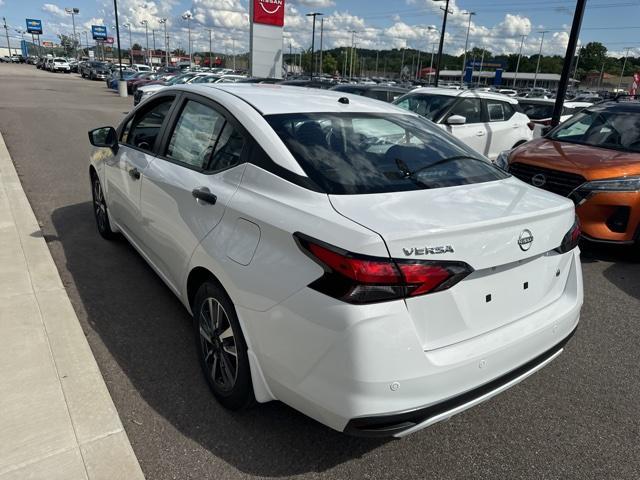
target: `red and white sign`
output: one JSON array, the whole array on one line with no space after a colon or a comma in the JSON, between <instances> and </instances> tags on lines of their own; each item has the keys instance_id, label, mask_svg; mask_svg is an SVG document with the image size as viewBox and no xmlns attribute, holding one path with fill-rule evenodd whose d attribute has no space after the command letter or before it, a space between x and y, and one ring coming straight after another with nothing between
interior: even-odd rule
<instances>
[{"instance_id":1,"label":"red and white sign","mask_svg":"<svg viewBox=\"0 0 640 480\"><path fill-rule=\"evenodd\" d=\"M105 41L106 44L114 44L114 37L107 37Z\"/></svg>"},{"instance_id":2,"label":"red and white sign","mask_svg":"<svg viewBox=\"0 0 640 480\"><path fill-rule=\"evenodd\" d=\"M285 0L253 0L253 21L256 23L282 27L284 26L285 4Z\"/></svg>"}]
</instances>

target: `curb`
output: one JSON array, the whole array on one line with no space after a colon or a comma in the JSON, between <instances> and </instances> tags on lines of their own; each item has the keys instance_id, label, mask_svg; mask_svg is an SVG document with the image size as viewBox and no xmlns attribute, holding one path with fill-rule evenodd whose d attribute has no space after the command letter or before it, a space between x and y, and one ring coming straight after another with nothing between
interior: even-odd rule
<instances>
[{"instance_id":1,"label":"curb","mask_svg":"<svg viewBox=\"0 0 640 480\"><path fill-rule=\"evenodd\" d=\"M144 479L143 474L75 312L65 290L36 218L22 187L3 138L0 133L0 383L3 387L0 404L0 480L32 478L54 479L127 480Z\"/></svg>"}]
</instances>

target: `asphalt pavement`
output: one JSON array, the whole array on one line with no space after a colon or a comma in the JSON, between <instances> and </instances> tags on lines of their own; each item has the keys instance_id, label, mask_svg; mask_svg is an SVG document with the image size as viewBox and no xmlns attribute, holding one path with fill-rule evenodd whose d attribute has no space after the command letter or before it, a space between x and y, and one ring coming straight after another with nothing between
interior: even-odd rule
<instances>
[{"instance_id":1,"label":"asphalt pavement","mask_svg":"<svg viewBox=\"0 0 640 480\"><path fill-rule=\"evenodd\" d=\"M260 477L338 479L640 479L640 255L627 248L586 248L583 252L585 303L579 330L562 355L545 369L487 403L401 440L358 439L334 432L279 402L259 405L245 413L228 413L214 401L199 370L189 315L173 295L126 241L106 242L97 234L91 209L88 170L88 129L117 124L132 106L132 98L121 99L102 82L83 80L74 74L56 74L36 70L34 66L0 64L0 128L55 262L141 466L148 479L228 479Z\"/></svg>"}]
</instances>

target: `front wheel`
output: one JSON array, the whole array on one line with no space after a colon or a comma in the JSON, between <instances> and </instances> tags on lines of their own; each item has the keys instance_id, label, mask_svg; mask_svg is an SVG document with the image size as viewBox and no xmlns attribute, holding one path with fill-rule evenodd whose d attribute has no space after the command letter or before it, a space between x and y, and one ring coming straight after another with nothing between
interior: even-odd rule
<instances>
[{"instance_id":1,"label":"front wheel","mask_svg":"<svg viewBox=\"0 0 640 480\"><path fill-rule=\"evenodd\" d=\"M102 237L108 240L112 240L117 238L117 234L111 229L109 217L103 191L97 174L93 173L91 176L93 207L96 224L99 232Z\"/></svg>"},{"instance_id":2,"label":"front wheel","mask_svg":"<svg viewBox=\"0 0 640 480\"><path fill-rule=\"evenodd\" d=\"M228 296L218 284L208 280L200 286L194 301L193 315L196 346L199 354L200 363L207 382L218 402L230 410L239 410L249 407L255 400L252 384L246 343L241 330L233 304Z\"/></svg>"}]
</instances>

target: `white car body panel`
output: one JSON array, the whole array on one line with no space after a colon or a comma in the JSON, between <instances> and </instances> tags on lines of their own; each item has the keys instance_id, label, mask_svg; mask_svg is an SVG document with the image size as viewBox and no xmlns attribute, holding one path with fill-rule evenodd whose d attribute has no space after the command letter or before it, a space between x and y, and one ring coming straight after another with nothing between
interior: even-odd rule
<instances>
[{"instance_id":1,"label":"white car body panel","mask_svg":"<svg viewBox=\"0 0 640 480\"><path fill-rule=\"evenodd\" d=\"M552 360L561 350L551 351L576 329L583 299L579 249L560 254L555 250L574 221L574 208L568 200L537 189L512 178L486 183L395 193L359 195L329 195L303 187L249 162L208 176L122 145L116 155L104 148L94 150L90 162L103 186L113 227L122 231L190 311L189 274L197 268L212 272L233 301L247 345L254 392L259 403L277 399L341 432L363 418L389 417L435 405L491 382L549 352L549 356L492 390L393 434L402 436L446 418L509 388ZM451 289L416 297L362 305L346 303L308 287L325 272L300 249L292 234L300 232L351 252L381 258L427 258L414 251L407 255L405 249L451 244L454 251L438 256L438 260L466 261L476 271ZM306 179L306 174L262 115L303 111L414 114L374 100L351 96L348 105L336 102L344 93L314 90L301 92L298 87L241 84L176 86L170 90L200 95L223 106L251 135L278 167ZM203 205L189 194L193 188L205 186L219 197L215 205ZM518 239L524 228L531 231L535 240L528 251L519 248ZM127 171L135 165L142 177L135 181Z\"/></svg>"}]
</instances>

